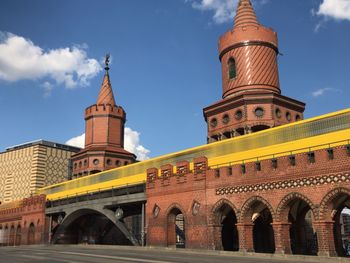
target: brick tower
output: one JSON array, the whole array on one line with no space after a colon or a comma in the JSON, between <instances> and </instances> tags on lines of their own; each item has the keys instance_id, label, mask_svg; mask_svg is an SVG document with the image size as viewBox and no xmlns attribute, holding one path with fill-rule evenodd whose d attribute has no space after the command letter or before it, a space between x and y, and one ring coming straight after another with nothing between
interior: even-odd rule
<instances>
[{"instance_id":1,"label":"brick tower","mask_svg":"<svg viewBox=\"0 0 350 263\"><path fill-rule=\"evenodd\" d=\"M122 107L116 105L110 81L108 64L109 62L109 57L107 54L105 64L106 64L104 76L96 104L92 105L85 110L85 148L73 156L72 155L73 174L73 178L75 178L87 175L125 165L135 162L136 156L124 149L124 126L126 119L126 114Z\"/></svg>"},{"instance_id":2,"label":"brick tower","mask_svg":"<svg viewBox=\"0 0 350 263\"><path fill-rule=\"evenodd\" d=\"M204 117L208 127L208 143L262 130L269 128L303 119L303 114L305 107L304 103L281 95L277 61L277 57L279 53L277 35L272 29L262 26L258 21L252 5L249 0L239 0L233 29L225 33L219 40L219 56L222 66L222 82L223 92L222 99L214 104L203 109Z\"/></svg>"}]
</instances>

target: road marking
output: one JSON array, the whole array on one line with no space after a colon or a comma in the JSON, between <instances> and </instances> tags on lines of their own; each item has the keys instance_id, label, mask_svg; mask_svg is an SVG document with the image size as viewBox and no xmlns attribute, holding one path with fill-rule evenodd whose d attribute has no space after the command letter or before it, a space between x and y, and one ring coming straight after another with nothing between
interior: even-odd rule
<instances>
[{"instance_id":1,"label":"road marking","mask_svg":"<svg viewBox=\"0 0 350 263\"><path fill-rule=\"evenodd\" d=\"M126 257L114 256L100 255L94 254L90 254L74 252L60 252L58 253L65 254L75 255L88 256L100 258L113 259L125 260L128 261L136 262L155 263L175 263L173 262L168 261L152 260L145 259Z\"/></svg>"},{"instance_id":2,"label":"road marking","mask_svg":"<svg viewBox=\"0 0 350 263\"><path fill-rule=\"evenodd\" d=\"M22 257L34 259L43 260L48 259L41 256L30 255L22 254L23 255L19 255Z\"/></svg>"}]
</instances>

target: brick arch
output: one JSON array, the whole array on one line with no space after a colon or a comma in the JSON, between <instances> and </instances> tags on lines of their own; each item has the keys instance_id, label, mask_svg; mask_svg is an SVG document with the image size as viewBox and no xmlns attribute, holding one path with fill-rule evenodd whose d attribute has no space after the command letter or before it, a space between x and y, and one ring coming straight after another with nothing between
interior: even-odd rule
<instances>
[{"instance_id":1,"label":"brick arch","mask_svg":"<svg viewBox=\"0 0 350 263\"><path fill-rule=\"evenodd\" d=\"M227 199L223 198L222 198L214 204L211 210L210 219L211 222L214 223L218 223L218 213L221 208L225 205L229 206L234 212L237 218L239 218L240 211L238 210L234 204Z\"/></svg>"},{"instance_id":2,"label":"brick arch","mask_svg":"<svg viewBox=\"0 0 350 263\"><path fill-rule=\"evenodd\" d=\"M165 213L166 218L168 217L170 213L173 209L178 209L183 215L186 223L187 213L186 215L185 211L181 205L177 203L172 203L167 209Z\"/></svg>"},{"instance_id":3,"label":"brick arch","mask_svg":"<svg viewBox=\"0 0 350 263\"><path fill-rule=\"evenodd\" d=\"M187 232L186 230L188 225L187 218L185 211L180 204L176 203L174 203L170 205L166 211L166 223L167 227L166 234L167 246L171 247L175 246L176 248L177 244L177 234L178 236L176 229L177 225L176 224L176 216L180 214L182 214L183 218L183 223L184 231L180 231L183 235L184 245L185 246L187 238ZM178 214L171 212L175 209L177 210L181 213L176 213Z\"/></svg>"},{"instance_id":4,"label":"brick arch","mask_svg":"<svg viewBox=\"0 0 350 263\"><path fill-rule=\"evenodd\" d=\"M296 199L299 199L305 201L310 207L315 219L318 219L318 210L317 208L310 199L300 193L296 192L292 192L287 195L282 199L277 207L276 212L276 220L279 221L288 221L288 213L289 211L288 206L290 202Z\"/></svg>"},{"instance_id":5,"label":"brick arch","mask_svg":"<svg viewBox=\"0 0 350 263\"><path fill-rule=\"evenodd\" d=\"M330 191L325 195L320 203L320 210L319 219L322 220L332 220L335 214L335 213L332 212L333 209L332 204L334 200L338 197L342 195L348 195L350 198L350 189L348 188L342 187L338 187L340 188L336 188Z\"/></svg>"},{"instance_id":6,"label":"brick arch","mask_svg":"<svg viewBox=\"0 0 350 263\"><path fill-rule=\"evenodd\" d=\"M276 218L274 210L270 203L263 198L259 196L253 196L246 200L241 209L240 216L238 220L239 223L250 222L251 222L251 220L252 212L251 207L254 203L259 202L265 205L269 210L271 214L273 222L277 221L276 220Z\"/></svg>"}]
</instances>

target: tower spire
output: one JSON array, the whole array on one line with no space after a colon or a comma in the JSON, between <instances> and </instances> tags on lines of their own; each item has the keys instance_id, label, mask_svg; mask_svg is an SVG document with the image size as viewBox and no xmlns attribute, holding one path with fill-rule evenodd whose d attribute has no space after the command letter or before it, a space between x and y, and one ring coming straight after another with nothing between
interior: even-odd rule
<instances>
[{"instance_id":1,"label":"tower spire","mask_svg":"<svg viewBox=\"0 0 350 263\"><path fill-rule=\"evenodd\" d=\"M234 26L237 27L252 25L254 25L258 26L259 24L257 20L256 14L250 0L240 0L237 7L236 15L234 21Z\"/></svg>"},{"instance_id":2,"label":"tower spire","mask_svg":"<svg viewBox=\"0 0 350 263\"><path fill-rule=\"evenodd\" d=\"M113 93L112 88L109 77L109 63L110 55L108 54L106 54L105 61L105 73L101 87L99 93L96 105L105 104L105 105L109 104L112 105L116 105Z\"/></svg>"}]
</instances>

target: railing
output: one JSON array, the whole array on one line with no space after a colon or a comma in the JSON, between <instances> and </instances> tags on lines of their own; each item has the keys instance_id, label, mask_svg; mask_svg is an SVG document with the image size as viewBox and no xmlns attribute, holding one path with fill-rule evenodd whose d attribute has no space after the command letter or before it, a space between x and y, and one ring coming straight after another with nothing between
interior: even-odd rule
<instances>
[{"instance_id":1,"label":"railing","mask_svg":"<svg viewBox=\"0 0 350 263\"><path fill-rule=\"evenodd\" d=\"M46 207L51 208L58 206L71 204L81 202L114 197L133 194L145 192L145 181L141 184L135 185L125 185L117 188L113 187L103 188L97 190L99 191L90 191L78 192L73 195L67 195L61 198L53 200L47 200Z\"/></svg>"},{"instance_id":2,"label":"railing","mask_svg":"<svg viewBox=\"0 0 350 263\"><path fill-rule=\"evenodd\" d=\"M193 148L183 151L170 154L144 161L92 175L40 189L38 193L47 195L69 191L83 187L101 184L109 181L126 178L125 181L136 183L140 183L146 179L146 170L151 167L159 167L165 164L170 164L174 165L179 161L187 161L191 162L196 157L206 156L208 159L260 148L289 142L348 129L350 129L350 109L334 113L273 128L259 132L230 139L214 143Z\"/></svg>"}]
</instances>

